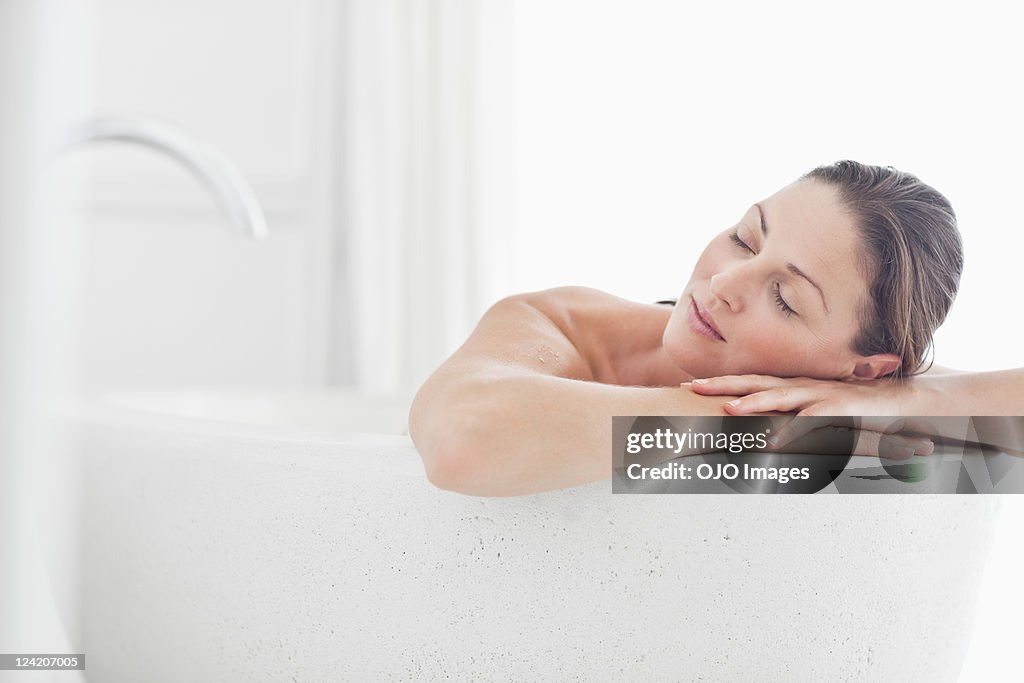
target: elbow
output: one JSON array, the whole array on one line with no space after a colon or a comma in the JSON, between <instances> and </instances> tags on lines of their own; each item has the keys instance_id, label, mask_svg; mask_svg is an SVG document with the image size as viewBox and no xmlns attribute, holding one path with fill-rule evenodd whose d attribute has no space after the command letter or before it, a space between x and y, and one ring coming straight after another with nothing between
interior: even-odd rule
<instances>
[{"instance_id":1,"label":"elbow","mask_svg":"<svg viewBox=\"0 0 1024 683\"><path fill-rule=\"evenodd\" d=\"M430 445L417 448L422 460L427 480L434 486L440 489L465 495L482 496L495 495L488 490L486 481L482 476L483 465L480 461L480 451L466 439L452 437Z\"/></svg>"},{"instance_id":2,"label":"elbow","mask_svg":"<svg viewBox=\"0 0 1024 683\"><path fill-rule=\"evenodd\" d=\"M473 438L471 433L452 432L439 439L435 439L428 443L417 441L415 433L410 429L411 436L423 463L427 480L438 489L471 496L484 497L502 497L520 495L532 492L503 468L502 464L493 458L494 444L486 444L480 439Z\"/></svg>"},{"instance_id":3,"label":"elbow","mask_svg":"<svg viewBox=\"0 0 1024 683\"><path fill-rule=\"evenodd\" d=\"M463 411L455 411L462 418L455 420L452 415L443 416L430 409L427 402L420 401L418 396L409 415L409 434L422 461L427 480L436 487L444 490L473 495L479 495L472 485L476 478L474 471L479 465L480 450L472 436L474 431Z\"/></svg>"},{"instance_id":4,"label":"elbow","mask_svg":"<svg viewBox=\"0 0 1024 683\"><path fill-rule=\"evenodd\" d=\"M445 447L421 453L428 481L436 488L468 496L483 497L512 497L541 492L556 488L527 474L526 476L517 468L510 468L508 464L489 456L492 451L471 442L454 440Z\"/></svg>"},{"instance_id":5,"label":"elbow","mask_svg":"<svg viewBox=\"0 0 1024 683\"><path fill-rule=\"evenodd\" d=\"M520 436L510 433L511 426L523 422L510 417L510 398L518 394L513 391L495 391L492 377L480 380L464 381L458 391L435 391L425 385L414 399L409 418L409 434L422 460L427 480L437 488L466 495L486 497L521 495L532 492L530 475L520 464L523 460Z\"/></svg>"},{"instance_id":6,"label":"elbow","mask_svg":"<svg viewBox=\"0 0 1024 683\"><path fill-rule=\"evenodd\" d=\"M427 451L420 450L427 479L434 486L440 489L453 492L472 495L477 494L470 484L472 480L468 467L469 459L467 451L453 444Z\"/></svg>"}]
</instances>

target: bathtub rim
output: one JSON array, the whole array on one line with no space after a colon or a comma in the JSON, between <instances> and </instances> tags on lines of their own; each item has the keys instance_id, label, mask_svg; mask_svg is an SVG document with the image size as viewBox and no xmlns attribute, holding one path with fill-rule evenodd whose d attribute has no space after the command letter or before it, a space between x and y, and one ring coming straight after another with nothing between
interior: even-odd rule
<instances>
[{"instance_id":1,"label":"bathtub rim","mask_svg":"<svg viewBox=\"0 0 1024 683\"><path fill-rule=\"evenodd\" d=\"M229 402L254 398L287 404L293 401L301 402L360 401L375 401L379 405L387 404L393 409L401 407L403 416L407 415L413 396L408 393L380 393L337 387L207 385L189 385L180 387L129 389L80 393L68 396L54 404L53 415L60 421L78 426L93 425L121 430L150 429L165 433L204 435L230 438L269 440L282 443L340 445L371 441L378 445L409 446L411 442L406 425L401 432L278 424L271 424L253 417L243 418L196 414L167 408L166 402L197 397Z\"/></svg>"}]
</instances>

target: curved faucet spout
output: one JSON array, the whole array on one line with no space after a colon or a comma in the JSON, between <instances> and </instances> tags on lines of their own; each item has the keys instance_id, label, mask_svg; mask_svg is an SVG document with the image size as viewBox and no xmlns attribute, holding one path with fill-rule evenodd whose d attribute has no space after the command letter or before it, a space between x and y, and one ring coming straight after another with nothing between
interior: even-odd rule
<instances>
[{"instance_id":1,"label":"curved faucet spout","mask_svg":"<svg viewBox=\"0 0 1024 683\"><path fill-rule=\"evenodd\" d=\"M95 141L125 141L149 147L176 159L187 168L212 192L234 226L253 239L260 240L267 238L268 230L265 217L253 191L238 169L221 153L213 147L199 142L172 126L146 118L103 116L84 120L70 131L63 149L69 150L82 144Z\"/></svg>"}]
</instances>

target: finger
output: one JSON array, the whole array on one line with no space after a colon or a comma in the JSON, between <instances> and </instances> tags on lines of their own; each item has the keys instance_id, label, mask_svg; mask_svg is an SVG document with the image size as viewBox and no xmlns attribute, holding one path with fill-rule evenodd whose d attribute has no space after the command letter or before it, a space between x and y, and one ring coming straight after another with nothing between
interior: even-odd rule
<instances>
[{"instance_id":1,"label":"finger","mask_svg":"<svg viewBox=\"0 0 1024 683\"><path fill-rule=\"evenodd\" d=\"M896 416L877 416L863 415L858 418L857 424L863 429L885 433L894 433L906 431L907 421L905 418Z\"/></svg>"},{"instance_id":2,"label":"finger","mask_svg":"<svg viewBox=\"0 0 1024 683\"><path fill-rule=\"evenodd\" d=\"M935 446L934 442L930 439L922 439L923 445L917 449L917 455L932 455L935 451Z\"/></svg>"},{"instance_id":3,"label":"finger","mask_svg":"<svg viewBox=\"0 0 1024 683\"><path fill-rule=\"evenodd\" d=\"M852 428L827 425L808 432L791 442L780 450L798 453L803 453L847 455L877 455L880 433L857 434Z\"/></svg>"},{"instance_id":4,"label":"finger","mask_svg":"<svg viewBox=\"0 0 1024 683\"><path fill-rule=\"evenodd\" d=\"M727 402L724 407L727 412L733 415L744 415L754 413L779 412L789 412L798 410L814 399L815 395L808 389L792 386L755 392Z\"/></svg>"},{"instance_id":5,"label":"finger","mask_svg":"<svg viewBox=\"0 0 1024 683\"><path fill-rule=\"evenodd\" d=\"M934 445L930 440L916 437L905 437L880 433L872 431L860 430L853 455L862 455L893 460L905 460L917 455L927 455L933 453Z\"/></svg>"},{"instance_id":6,"label":"finger","mask_svg":"<svg viewBox=\"0 0 1024 683\"><path fill-rule=\"evenodd\" d=\"M812 417L800 415L796 415L789 421L782 425L768 441L768 444L776 449L781 449L785 444L790 443L813 431L829 426L836 419L832 417Z\"/></svg>"},{"instance_id":7,"label":"finger","mask_svg":"<svg viewBox=\"0 0 1024 683\"><path fill-rule=\"evenodd\" d=\"M780 448L812 431L831 425L835 418L831 416L815 416L797 415L777 430L775 435L769 439L769 443L775 447Z\"/></svg>"},{"instance_id":8,"label":"finger","mask_svg":"<svg viewBox=\"0 0 1024 683\"><path fill-rule=\"evenodd\" d=\"M706 395L743 395L783 386L787 383L786 379L765 375L727 375L718 377L695 379L691 382L691 387L694 392Z\"/></svg>"},{"instance_id":9,"label":"finger","mask_svg":"<svg viewBox=\"0 0 1024 683\"><path fill-rule=\"evenodd\" d=\"M912 448L914 451L914 455L920 456L931 455L934 451L934 442L929 439L921 437L913 437L888 435L881 438L883 445L887 440L896 439L900 440L896 442L899 446Z\"/></svg>"}]
</instances>

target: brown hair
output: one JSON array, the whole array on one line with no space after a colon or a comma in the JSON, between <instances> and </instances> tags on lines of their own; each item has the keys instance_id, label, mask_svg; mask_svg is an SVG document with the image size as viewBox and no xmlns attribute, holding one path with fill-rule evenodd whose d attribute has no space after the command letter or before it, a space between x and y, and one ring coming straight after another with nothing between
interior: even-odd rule
<instances>
[{"instance_id":1,"label":"brown hair","mask_svg":"<svg viewBox=\"0 0 1024 683\"><path fill-rule=\"evenodd\" d=\"M815 168L798 180L812 179L827 183L838 191L842 203L855 217L867 255L860 266L869 284L869 299L862 308L860 332L853 342L852 350L861 355L892 353L901 357L900 367L892 374L897 378L926 371L925 360L933 345L933 333L944 320L956 295L963 266L963 249L954 211L946 197L914 176L891 167L871 166L847 159Z\"/></svg>"}]
</instances>

